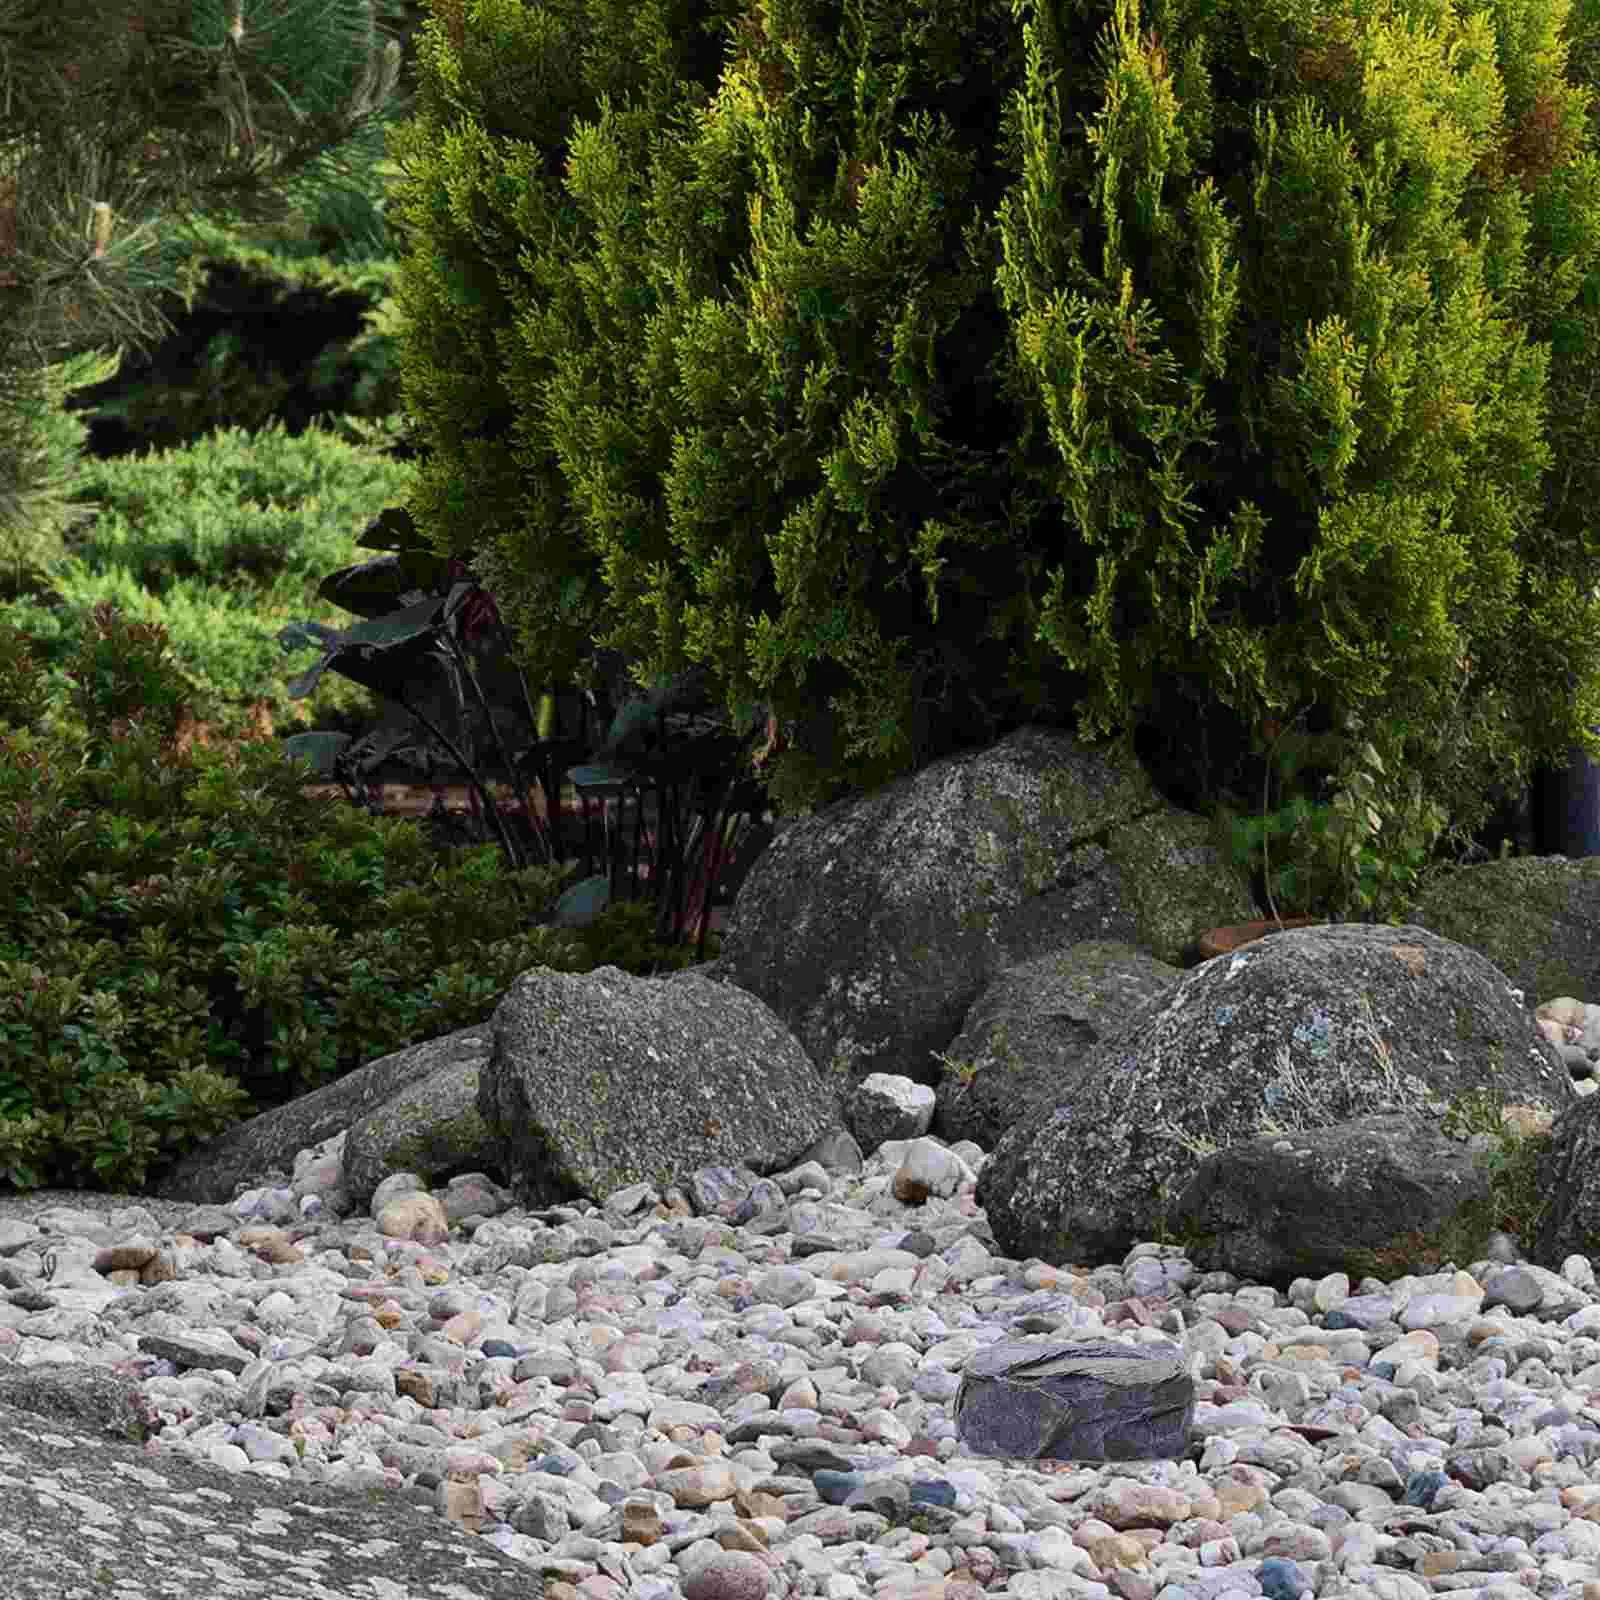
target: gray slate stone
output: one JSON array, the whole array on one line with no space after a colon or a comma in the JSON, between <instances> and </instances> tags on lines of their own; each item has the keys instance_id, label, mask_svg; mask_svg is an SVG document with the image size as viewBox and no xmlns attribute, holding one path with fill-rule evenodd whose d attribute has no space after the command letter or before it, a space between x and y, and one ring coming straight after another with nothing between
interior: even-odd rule
<instances>
[{"instance_id":1,"label":"gray slate stone","mask_svg":"<svg viewBox=\"0 0 1600 1600\"><path fill-rule=\"evenodd\" d=\"M544 1206L580 1196L599 1199L639 1182L665 1189L705 1167L741 1167L763 1176L798 1162L823 1135L839 1127L841 1108L799 1045L761 1000L741 989L694 974L639 979L606 965L579 976L540 967L520 975L499 1002L493 1020L495 1047L479 1071L479 1108L497 1169L522 1205Z\"/></svg>"},{"instance_id":2,"label":"gray slate stone","mask_svg":"<svg viewBox=\"0 0 1600 1600\"><path fill-rule=\"evenodd\" d=\"M1120 1461L1182 1457L1194 1408L1194 1385L1181 1350L1172 1344L1135 1344L1104 1340L1068 1342L1049 1340L1004 1340L977 1353L965 1366L954 1405L959 1437L973 1454L991 1458Z\"/></svg>"}]
</instances>

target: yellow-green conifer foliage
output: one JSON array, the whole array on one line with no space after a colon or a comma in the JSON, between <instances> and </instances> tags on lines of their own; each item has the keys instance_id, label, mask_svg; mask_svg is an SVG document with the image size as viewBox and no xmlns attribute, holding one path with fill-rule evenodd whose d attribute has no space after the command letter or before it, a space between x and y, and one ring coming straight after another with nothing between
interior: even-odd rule
<instances>
[{"instance_id":1,"label":"yellow-green conifer foliage","mask_svg":"<svg viewBox=\"0 0 1600 1600\"><path fill-rule=\"evenodd\" d=\"M1573 392L1600 367L1593 313L1600 220L1591 95L1567 70L1568 0L1125 0L1057 5L1044 0L758 0L752 5L437 0L420 52L418 118L389 137L406 177L389 210L413 235L401 290L405 400L432 443L411 510L442 554L476 550L535 682L569 680L590 641L626 651L642 676L705 662L736 717L764 700L808 731L831 705L837 740L809 732L778 763L774 793L793 804L896 775L968 732L1039 715L1096 736L1129 728L1159 681L1190 683L1254 723L1275 711L1361 712L1368 737L1461 810L1464 773L1563 752L1600 718L1600 629L1582 453L1571 392L1551 408L1551 371Z\"/></svg>"}]
</instances>

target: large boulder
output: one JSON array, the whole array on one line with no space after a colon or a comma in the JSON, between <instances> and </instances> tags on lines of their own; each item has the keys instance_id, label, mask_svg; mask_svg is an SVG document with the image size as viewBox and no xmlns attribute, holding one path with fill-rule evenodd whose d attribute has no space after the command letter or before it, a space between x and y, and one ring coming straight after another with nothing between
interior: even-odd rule
<instances>
[{"instance_id":1,"label":"large boulder","mask_svg":"<svg viewBox=\"0 0 1600 1600\"><path fill-rule=\"evenodd\" d=\"M152 1185L152 1193L161 1198L223 1204L233 1199L241 1189L257 1186L272 1172L291 1173L297 1154L329 1140L382 1110L390 1101L440 1073L473 1074L494 1045L491 1027L480 1024L422 1041L386 1055L286 1105L250 1118L189 1151Z\"/></svg>"},{"instance_id":2,"label":"large boulder","mask_svg":"<svg viewBox=\"0 0 1600 1600\"><path fill-rule=\"evenodd\" d=\"M152 1188L162 1198L227 1204L243 1190L283 1182L310 1151L326 1169L317 1192L338 1208L366 1204L385 1179L403 1171L429 1187L462 1174L484 1172L513 1185L524 1204L586 1198L598 1202L633 1184L681 1185L702 1168L725 1168L763 1174L799 1160L823 1135L843 1131L842 1109L798 1044L755 996L692 972L661 979L633 978L610 966L579 976L539 967L519 976L489 1022L392 1053L291 1104L257 1116L194 1149Z\"/></svg>"},{"instance_id":3,"label":"large boulder","mask_svg":"<svg viewBox=\"0 0 1600 1600\"><path fill-rule=\"evenodd\" d=\"M45 1360L27 1368L0 1363L0 1436L5 1446L3 1592L17 1600L58 1600L95 1594L292 1598L316 1595L331 1600L388 1595L424 1600L536 1600L544 1591L537 1573L458 1521L397 1492L358 1492L349 1484L231 1470L182 1449L144 1442L163 1433L159 1409L127 1367L101 1367L98 1351L66 1364Z\"/></svg>"},{"instance_id":4,"label":"large boulder","mask_svg":"<svg viewBox=\"0 0 1600 1600\"><path fill-rule=\"evenodd\" d=\"M665 1187L704 1167L743 1167L762 1175L792 1164L841 1121L841 1107L799 1045L761 1001L739 989L689 972L663 979L634 978L611 966L578 976L540 967L519 976L494 1014L495 1051L479 1072L479 1106L499 1171L521 1204L541 1205L583 1196L599 1199L638 1182Z\"/></svg>"},{"instance_id":5,"label":"large boulder","mask_svg":"<svg viewBox=\"0 0 1600 1600\"><path fill-rule=\"evenodd\" d=\"M956 1038L942 1054L945 1069L937 1090L934 1130L951 1144L966 1139L991 1152L1005 1131L1041 1101L1068 1093L1097 1044L1147 1006L1164 998L1183 975L1181 970L1122 943L1092 939L1000 971L973 1004Z\"/></svg>"},{"instance_id":6,"label":"large boulder","mask_svg":"<svg viewBox=\"0 0 1600 1600\"><path fill-rule=\"evenodd\" d=\"M1549 1198L1539 1223L1533 1254L1537 1261L1559 1267L1568 1255L1579 1254L1600 1262L1600 1094L1591 1094L1566 1110L1551 1128L1548 1144L1541 1153L1536 1171L1539 1193Z\"/></svg>"},{"instance_id":7,"label":"large boulder","mask_svg":"<svg viewBox=\"0 0 1600 1600\"><path fill-rule=\"evenodd\" d=\"M1278 1284L1341 1272L1355 1281L1370 1275L1388 1281L1406 1274L1441 1270L1446 1261L1484 1258L1495 1223L1488 1169L1483 1157L1424 1117L1397 1113L1354 1118L1340 1124L1243 1140L1205 1157L1175 1203L1172 1226L1205 1233L1204 1264L1255 1282Z\"/></svg>"},{"instance_id":8,"label":"large boulder","mask_svg":"<svg viewBox=\"0 0 1600 1600\"><path fill-rule=\"evenodd\" d=\"M1159 1237L1178 1196L1208 1154L1268 1132L1326 1127L1383 1112L1409 1112L1440 1120L1454 1098L1484 1088L1505 1104L1559 1116L1575 1098L1564 1064L1516 998L1505 975L1476 952L1415 927L1336 925L1287 931L1207 962L1184 975L1162 1005L1146 1009L1094 1051L1047 1114L1012 1126L983 1170L978 1195L1005 1255L1059 1263L1120 1259L1134 1243Z\"/></svg>"},{"instance_id":9,"label":"large boulder","mask_svg":"<svg viewBox=\"0 0 1600 1600\"><path fill-rule=\"evenodd\" d=\"M1600 998L1600 858L1572 860L1562 856L1516 858L1462 867L1438 876L1418 897L1407 918L1412 923L1485 954L1522 993L1527 1008L1562 995Z\"/></svg>"},{"instance_id":10,"label":"large boulder","mask_svg":"<svg viewBox=\"0 0 1600 1600\"><path fill-rule=\"evenodd\" d=\"M792 1031L815 1064L844 1088L877 1071L936 1086L940 1072L933 1053L946 1048L989 981L1006 968L1083 940L1116 940L1146 948L1159 960L1176 963L1200 930L1255 915L1246 880L1215 849L1209 823L1167 805L1133 756L1118 746L1090 747L1059 731L1026 727L988 748L939 761L869 796L841 801L783 831L758 858L730 913L715 975L760 997Z\"/></svg>"},{"instance_id":11,"label":"large boulder","mask_svg":"<svg viewBox=\"0 0 1600 1600\"><path fill-rule=\"evenodd\" d=\"M384 1179L398 1171L412 1174L432 1186L477 1168L490 1141L478 1105L481 1065L489 1058L487 1053L466 1055L398 1088L387 1100L351 1125L342 1148L342 1186L351 1196L369 1197Z\"/></svg>"}]
</instances>

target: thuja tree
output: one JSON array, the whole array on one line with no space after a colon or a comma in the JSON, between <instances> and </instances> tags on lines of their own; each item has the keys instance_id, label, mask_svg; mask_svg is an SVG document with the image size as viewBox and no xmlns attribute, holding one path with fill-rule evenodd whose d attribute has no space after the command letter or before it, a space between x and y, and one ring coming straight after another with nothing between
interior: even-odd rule
<instances>
[{"instance_id":1,"label":"thuja tree","mask_svg":"<svg viewBox=\"0 0 1600 1600\"><path fill-rule=\"evenodd\" d=\"M432 445L411 509L442 554L474 549L536 681L568 677L592 641L624 650L641 677L704 662L736 717L765 700L801 734L775 770L774 793L796 806L889 777L947 746L1030 716L1070 721L1091 738L1129 729L1161 682L1187 683L1251 721L1312 706L1349 713L1443 791L1465 768L1560 752L1600 718L1593 540L1582 519L1551 517L1552 483L1565 469L1546 436L1553 347L1578 381L1600 362L1582 314L1600 244L1589 93L1568 80L1559 0L1499 0L1469 15L1446 0L1157 0L1148 6L797 0L734 7L437 0L419 48L418 118L389 137L406 177L389 212L413 237L401 289L405 397Z\"/></svg>"}]
</instances>

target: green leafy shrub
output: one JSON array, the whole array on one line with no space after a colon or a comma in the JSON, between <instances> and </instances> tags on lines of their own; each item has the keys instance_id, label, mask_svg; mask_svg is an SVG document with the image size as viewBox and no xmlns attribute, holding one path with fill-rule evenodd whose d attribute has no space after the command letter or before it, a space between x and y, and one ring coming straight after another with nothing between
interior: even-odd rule
<instances>
[{"instance_id":1,"label":"green leafy shrub","mask_svg":"<svg viewBox=\"0 0 1600 1600\"><path fill-rule=\"evenodd\" d=\"M102 611L64 672L76 691L70 708L43 718L48 676L18 635L0 627L0 1156L3 1179L19 1188L54 1182L136 1188L164 1164L242 1115L272 1107L403 1045L486 1020L517 974L537 965L582 972L603 959L638 969L657 958L624 915L586 943L547 922L567 875L544 867L509 873L493 845L437 853L417 824L302 794L307 769L284 759L275 741L249 737L208 747L194 742L190 685L172 660L162 629Z\"/></svg>"},{"instance_id":2,"label":"green leafy shrub","mask_svg":"<svg viewBox=\"0 0 1600 1600\"><path fill-rule=\"evenodd\" d=\"M1259 815L1242 815L1223 805L1216 814L1235 865L1249 867L1261 883L1270 916L1305 915L1402 922L1433 863L1433 845L1447 831L1445 811L1425 798L1420 780L1412 773L1397 781L1372 741L1363 737L1363 719L1352 713L1346 717L1343 730L1324 735L1305 733L1303 712L1289 724L1270 722L1269 771ZM1330 769L1330 800L1312 800L1297 778L1309 768ZM1270 808L1270 776L1277 772L1280 804Z\"/></svg>"},{"instance_id":3,"label":"green leafy shrub","mask_svg":"<svg viewBox=\"0 0 1600 1600\"><path fill-rule=\"evenodd\" d=\"M610 903L598 918L576 930L589 969L609 964L637 976L665 975L697 964L700 959L693 945L676 942L664 945L656 936L656 909L650 902L639 899ZM713 961L721 950L721 935L707 935L704 960Z\"/></svg>"},{"instance_id":4,"label":"green leafy shrub","mask_svg":"<svg viewBox=\"0 0 1600 1600\"><path fill-rule=\"evenodd\" d=\"M44 672L37 663L34 648L25 636L13 629L0 627L0 724L30 726L43 721L51 707L54 697Z\"/></svg>"},{"instance_id":5,"label":"green leafy shrub","mask_svg":"<svg viewBox=\"0 0 1600 1600\"><path fill-rule=\"evenodd\" d=\"M273 424L254 436L237 427L218 431L188 450L84 464L80 479L94 512L42 578L0 606L0 622L24 631L58 686L65 688L64 663L76 654L97 605L114 605L124 617L162 625L183 673L208 692L218 713L238 717L253 703L264 702L274 716L328 727L330 718L376 715L375 698L349 681L329 678L305 702L292 699L283 683L278 630L307 616L331 623L342 615L316 595L326 570L352 560L363 524L407 485L409 468L312 428L295 438Z\"/></svg>"}]
</instances>

